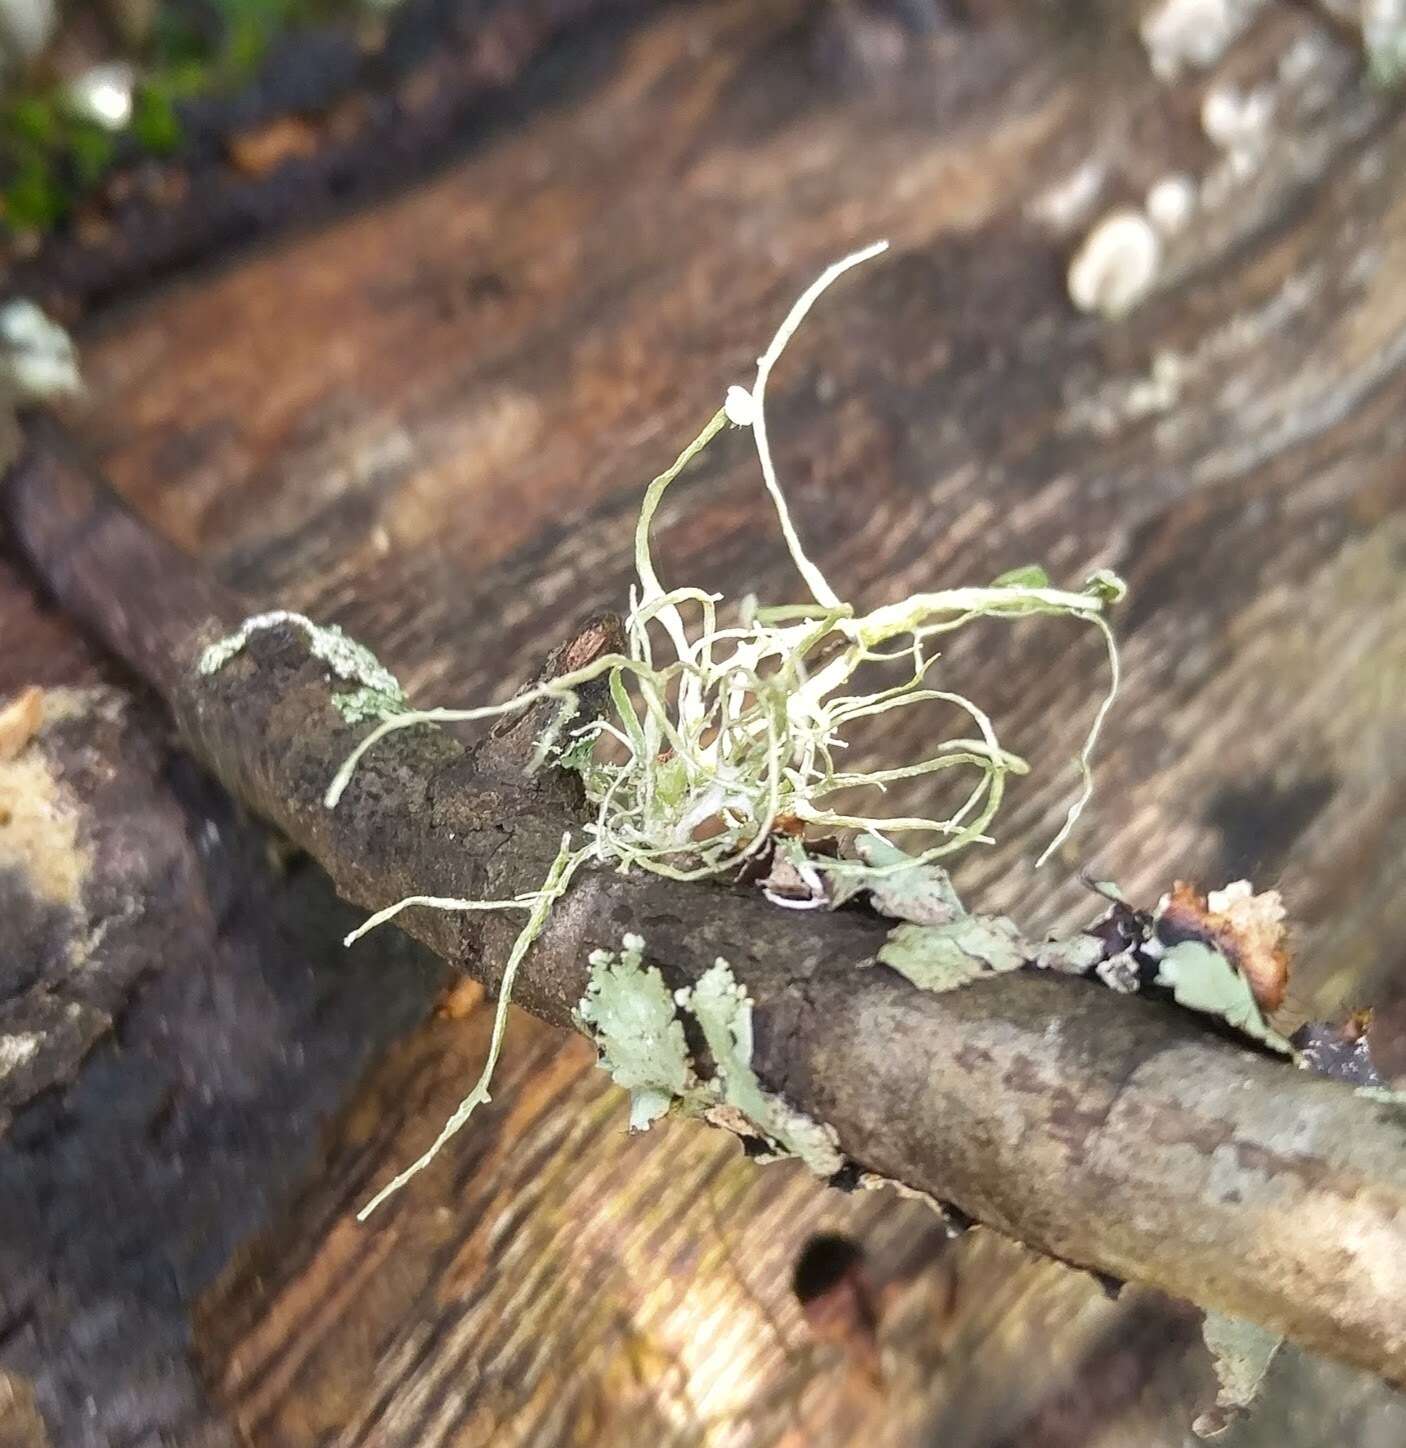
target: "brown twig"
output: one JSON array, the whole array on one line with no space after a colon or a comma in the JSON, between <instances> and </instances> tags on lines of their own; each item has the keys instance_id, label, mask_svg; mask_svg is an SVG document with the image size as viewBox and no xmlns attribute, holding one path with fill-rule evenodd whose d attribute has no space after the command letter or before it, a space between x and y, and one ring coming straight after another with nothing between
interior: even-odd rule
<instances>
[{"instance_id":1,"label":"brown twig","mask_svg":"<svg viewBox=\"0 0 1406 1448\"><path fill-rule=\"evenodd\" d=\"M638 931L672 986L688 984L723 954L756 1001L755 1065L765 1085L837 1131L846 1154L865 1167L950 1201L974 1218L1054 1256L1268 1324L1309 1347L1406 1381L1406 1112L1222 1039L1191 1014L1039 971L1014 972L960 992L926 994L872 961L887 924L861 909L822 914L776 910L754 890L584 869L558 906L520 973L516 999L546 1020L566 1027L587 983L587 955ZM334 708L326 674L296 630L271 629L210 677L193 667L200 647L241 619L247 610L124 509L102 482L76 462L61 431L42 419L31 423L27 451L5 482L5 505L16 536L51 591L165 697L193 750L235 794L311 852L350 901L378 909L410 893L503 898L538 887L574 814L559 779L524 776L504 735L478 755L438 730L404 731L367 757L335 813L322 805L324 787L359 735ZM403 926L455 966L495 986L518 921L412 910Z\"/></svg>"}]
</instances>

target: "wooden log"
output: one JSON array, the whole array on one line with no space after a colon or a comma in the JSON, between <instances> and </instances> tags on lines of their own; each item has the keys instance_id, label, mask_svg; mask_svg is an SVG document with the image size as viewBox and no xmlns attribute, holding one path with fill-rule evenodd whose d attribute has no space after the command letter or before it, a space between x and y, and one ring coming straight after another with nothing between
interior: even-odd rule
<instances>
[{"instance_id":1,"label":"wooden log","mask_svg":"<svg viewBox=\"0 0 1406 1448\"><path fill-rule=\"evenodd\" d=\"M1396 696L1400 679L1399 134L1392 108L1358 87L1352 56L1323 46L1300 18L1270 12L1215 73L1161 89L1125 30L1059 44L1016 23L936 38L866 83L792 6L668 14L626 43L604 81L424 190L102 324L89 354L94 406L82 428L125 493L165 531L212 559L227 581L346 623L427 696L480 699L560 639L562 613L618 604L628 564L617 542L643 479L745 369L758 337L820 263L879 232L898 238L904 266L821 313L776 388L781 465L826 568L869 599L934 580L970 580L1041 555L1060 573L1111 561L1132 577L1135 603L1123 622L1130 686L1103 768L1095 850L1072 858L1146 893L1176 873L1282 882L1301 930L1294 1007L1324 1011L1391 993L1403 918ZM1091 161L1108 207L1177 169L1205 181L1226 168L1196 119L1213 84L1274 85L1296 48L1318 111L1282 90L1267 155L1181 234L1149 303L1114 326L1070 314L1062 271L1092 218L1045 204ZM1094 655L1030 630L952 654L952 677L997 706L1046 779L1068 760L1093 683ZM782 598L792 589L741 448L701 475L665 519L671 572ZM1053 924L1085 908L1071 871L1033 878L1025 861L1063 803L1063 788L1031 786L1002 845L964 868L964 889L983 905L1036 909ZM391 1424L446 1360L412 1345L450 1332L454 1294L375 1314L374 1273L351 1298L403 1352L382 1366L373 1342L350 1396ZM298 1267L335 1220L310 1204L221 1302L259 1318L262 1343L292 1339ZM315 1371L268 1390L259 1421L293 1441L320 1379ZM450 1422L485 1424L504 1382L501 1360L482 1362ZM335 1363L367 1318L318 1323L319 1363ZM383 1171L425 1140L433 1121L370 1148ZM364 1147L348 1145L342 1168L374 1175ZM1326 1437L1351 1442L1358 1418Z\"/></svg>"},{"instance_id":2,"label":"wooden log","mask_svg":"<svg viewBox=\"0 0 1406 1448\"><path fill-rule=\"evenodd\" d=\"M697 885L596 864L580 870L523 962L513 999L550 1023L568 1027L589 983L588 957L639 934L672 990L693 986L722 957L755 1002L755 1068L765 1087L834 1132L852 1170L883 1175L1058 1258L1198 1301L1395 1380L1405 1380L1406 1110L1218 1038L1202 1017L1113 992L1094 982L1029 969L939 996L874 963L889 926L873 913L778 911L753 885ZM339 682L296 626L252 634L236 656L214 673L198 667L204 648L234 628L239 611L63 455L62 440L41 422L5 487L17 539L63 602L164 693L187 741L229 788L321 862L345 898L374 911L412 895L510 901L541 887L564 838L589 817L567 804L558 775L464 747L441 730L406 731L366 756L335 811L324 802L327 786L365 728L347 723L332 701ZM519 921L499 915L413 910L400 923L452 965L498 989ZM595 629L581 658L609 650L608 631Z\"/></svg>"}]
</instances>

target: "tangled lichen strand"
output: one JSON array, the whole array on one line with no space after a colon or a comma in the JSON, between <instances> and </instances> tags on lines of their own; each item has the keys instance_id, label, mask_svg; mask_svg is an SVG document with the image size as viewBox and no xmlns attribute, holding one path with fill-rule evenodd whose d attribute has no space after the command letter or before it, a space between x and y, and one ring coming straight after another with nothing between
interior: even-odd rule
<instances>
[{"instance_id":1,"label":"tangled lichen strand","mask_svg":"<svg viewBox=\"0 0 1406 1448\"><path fill-rule=\"evenodd\" d=\"M382 718L344 762L327 789L326 805L335 809L365 753L393 731L428 724L494 718L554 699L561 707L538 741L537 760L580 771L593 816L571 853L565 879L586 860L686 880L727 873L767 847L781 818L807 829L920 834L935 840L902 866L925 863L988 838L1010 775L1025 772L1024 762L1002 749L990 717L972 699L930 685L934 641L980 618L1070 617L1098 629L1109 651L1110 687L1095 714L1077 761L1083 785L1042 860L1068 835L1091 793L1090 758L1118 685L1118 656L1104 613L1125 589L1112 573L1098 572L1078 591L1053 588L1040 568L1022 569L985 585L918 594L865 612L843 600L806 554L776 474L767 431L765 396L771 370L816 299L843 273L885 250L883 242L834 263L796 301L761 359L751 388L731 387L724 405L645 492L635 534L636 583L631 590L624 648L501 702L467 709L403 710L395 680ZM744 601L735 622L719 624L718 595L696 586L664 587L651 551L651 523L669 487L727 425L750 427L764 481L789 553L810 595L798 604L765 608ZM918 761L874 770L845 770L836 763L856 722L925 703L954 707L970 721L970 734L939 741ZM961 803L946 817L882 818L833 809L833 796L953 770L972 776ZM413 903L442 909L527 908L533 912L513 954L525 953L548 892L499 903L413 898L375 916L366 929ZM894 865L824 858L809 862L833 880L830 904ZM307 628L317 647L319 632L297 615L266 615L205 655L201 668L211 672L242 646L249 628L289 620ZM602 716L574 726L578 688L605 677L610 706ZM856 687L856 676L874 664L900 666L900 680L876 691ZM485 1093L486 1077L452 1118L455 1130ZM500 1034L509 983L505 978L495 1035ZM357 680L374 691L380 686L359 672Z\"/></svg>"},{"instance_id":2,"label":"tangled lichen strand","mask_svg":"<svg viewBox=\"0 0 1406 1448\"><path fill-rule=\"evenodd\" d=\"M1085 783L1051 849L1064 838L1089 796L1088 760L1117 684L1117 657L1103 612L1123 591L1122 581L1103 571L1078 591L1054 589L1040 569L1024 569L989 584L920 594L863 613L841 599L802 547L774 469L766 428L765 390L773 365L813 302L840 274L882 250L882 243L845 259L826 271L795 305L761 360L751 389L731 388L726 404L646 491L635 532L636 573L626 625L627 653L609 655L497 705L400 713L383 721L346 761L327 792L334 807L364 753L390 732L418 724L491 718L555 697L563 706L557 723L542 739L539 754L580 769L594 814L586 848L600 861L684 879L724 873L764 847L780 815L814 827L925 833L939 837L920 857L931 860L981 840L1000 806L1008 777L1025 766L1001 747L989 716L959 693L929 687L933 641L977 619L1064 615L1099 628L1107 643L1113 683L1090 728L1079 762ZM811 596L807 602L775 608L743 607L736 623L719 626L716 595L694 586L665 589L655 567L650 544L651 523L667 489L728 423L750 427L784 539ZM973 734L939 742L922 760L886 769L846 772L835 761L856 721L923 703L944 703L968 715ZM840 792L946 771L972 771L976 776L962 804L946 818L880 818L837 812L827 802ZM605 716L571 729L578 687L606 675L612 707ZM857 673L876 662L906 666L907 678L876 692L851 692Z\"/></svg>"}]
</instances>

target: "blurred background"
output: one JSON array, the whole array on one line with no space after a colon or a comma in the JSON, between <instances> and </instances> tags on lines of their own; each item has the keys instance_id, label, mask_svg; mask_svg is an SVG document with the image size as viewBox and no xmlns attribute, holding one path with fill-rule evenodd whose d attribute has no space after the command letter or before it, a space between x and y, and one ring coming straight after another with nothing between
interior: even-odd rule
<instances>
[{"instance_id":1,"label":"blurred background","mask_svg":"<svg viewBox=\"0 0 1406 1448\"><path fill-rule=\"evenodd\" d=\"M965 632L945 657L951 685L982 701L1033 771L1014 791L998 846L963 857L956 880L973 907L1010 912L1033 933L1091 919L1084 869L1149 905L1178 878L1283 891L1296 957L1283 1026L1372 1004L1384 1020L1406 1014L1406 374L1406 8L1389 0L281 0L0 0L0 297L33 299L77 338L85 385L62 418L131 506L253 602L336 621L374 648L419 701L469 704L505 693L593 611L624 601L639 492L750 369L793 297L830 261L881 236L893 247L825 299L778 369L770 400L776 459L806 544L844 594L870 604L1039 562L1060 582L1113 566L1132 586L1117 616L1126 688L1106 733L1094 803L1058 859L1034 872L1075 786L1070 766L1104 681L1101 645L1054 620ZM630 1139L623 1106L584 1044L515 1015L492 1104L367 1232L352 1221L371 1184L422 1149L479 1069L491 1020L480 993L390 931L341 950L356 917L315 868L242 812L181 753L158 704L48 605L8 543L0 539L0 696L42 690L36 747L0 759L0 1441L0 1445L930 1445L934 1448L1161 1448L1184 1444L1217 1390L1194 1310L1132 1286L1119 1291L979 1229L955 1237L923 1201L829 1190L792 1165L755 1166L727 1136L685 1121ZM797 588L744 435L729 433L673 492L657 528L665 577L781 603ZM1218 1441L1255 1448L1406 1445L1406 1404L1379 1382L1285 1349L1257 1408ZM916 742L889 718L859 744L867 758L903 759ZM888 799L894 813L924 806L920 780Z\"/></svg>"}]
</instances>

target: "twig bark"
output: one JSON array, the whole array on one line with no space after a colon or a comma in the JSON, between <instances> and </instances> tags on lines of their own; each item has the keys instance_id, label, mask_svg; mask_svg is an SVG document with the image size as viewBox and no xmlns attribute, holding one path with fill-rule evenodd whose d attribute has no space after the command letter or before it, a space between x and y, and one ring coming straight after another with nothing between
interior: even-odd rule
<instances>
[{"instance_id":1,"label":"twig bark","mask_svg":"<svg viewBox=\"0 0 1406 1448\"><path fill-rule=\"evenodd\" d=\"M516 1000L562 1027L585 989L588 952L637 931L672 986L690 983L723 954L756 1001L755 1065L765 1085L831 1126L855 1163L954 1203L966 1214L1057 1257L1265 1323L1307 1346L1406 1382L1406 1112L1226 1041L1188 1013L1030 970L939 996L918 991L885 967L868 968L888 926L860 909L821 914L776 910L754 890L583 870L520 973ZM195 671L197 652L249 611L123 508L54 424L37 418L3 492L14 533L51 591L165 697L194 752L242 799L310 852L354 903L376 909L412 893L502 898L538 886L574 813L560 780L524 777L501 740L478 754L437 730L405 731L368 756L335 813L321 804L326 782L358 737L333 706L325 672L293 629L256 635L241 655L211 677ZM403 926L449 962L495 987L516 920L407 911Z\"/></svg>"}]
</instances>

